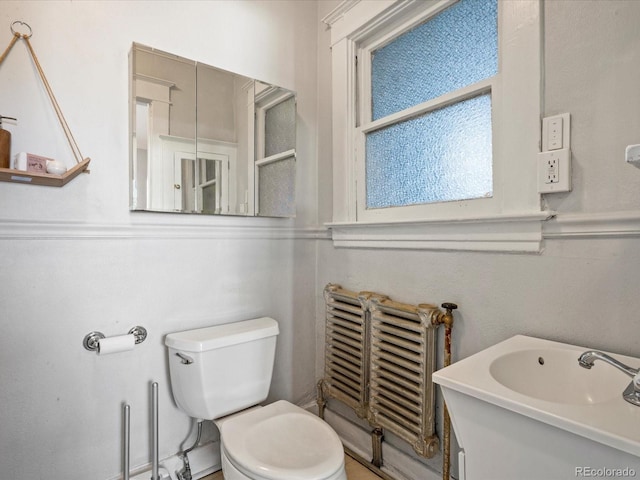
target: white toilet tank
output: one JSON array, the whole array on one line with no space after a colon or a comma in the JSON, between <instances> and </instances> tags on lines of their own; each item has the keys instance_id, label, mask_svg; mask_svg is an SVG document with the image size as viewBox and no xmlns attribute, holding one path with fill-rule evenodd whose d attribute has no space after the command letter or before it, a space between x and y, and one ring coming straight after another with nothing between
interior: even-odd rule
<instances>
[{"instance_id":1,"label":"white toilet tank","mask_svg":"<svg viewBox=\"0 0 640 480\"><path fill-rule=\"evenodd\" d=\"M168 347L171 384L174 398L179 408L192 417L198 419L215 419L260 403L266 399L269 391L274 363L276 339L279 332L277 323L273 318L263 317L256 319L173 333L166 336L164 344Z\"/></svg>"}]
</instances>

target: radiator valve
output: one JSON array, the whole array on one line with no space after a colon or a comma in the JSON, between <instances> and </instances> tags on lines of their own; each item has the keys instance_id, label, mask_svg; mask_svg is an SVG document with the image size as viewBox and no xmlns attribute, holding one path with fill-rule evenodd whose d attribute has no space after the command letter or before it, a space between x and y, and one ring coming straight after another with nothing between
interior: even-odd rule
<instances>
[{"instance_id":1,"label":"radiator valve","mask_svg":"<svg viewBox=\"0 0 640 480\"><path fill-rule=\"evenodd\" d=\"M454 320L453 314L453 310L455 310L459 307L453 303L444 303L440 306L446 310L446 312L439 315L438 323L443 324L448 327L452 327Z\"/></svg>"}]
</instances>

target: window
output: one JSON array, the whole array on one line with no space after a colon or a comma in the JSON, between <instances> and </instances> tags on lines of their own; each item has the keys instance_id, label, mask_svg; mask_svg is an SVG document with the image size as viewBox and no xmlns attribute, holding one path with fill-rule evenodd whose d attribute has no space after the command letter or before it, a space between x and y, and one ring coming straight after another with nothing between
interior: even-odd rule
<instances>
[{"instance_id":1,"label":"window","mask_svg":"<svg viewBox=\"0 0 640 480\"><path fill-rule=\"evenodd\" d=\"M269 87L262 90L258 89L255 99L256 119L255 197L256 201L256 214L260 216L270 216L291 217L295 216L295 181L296 141L296 99L292 92L285 91L276 87Z\"/></svg>"},{"instance_id":2,"label":"window","mask_svg":"<svg viewBox=\"0 0 640 480\"><path fill-rule=\"evenodd\" d=\"M368 237L377 245L395 237L388 245L416 248L438 244L467 249L489 249L538 250L541 242L540 199L536 186L536 162L540 132L540 1L500 2L496 0L450 0L411 2L387 0L346 1L324 20L331 26L333 105L334 208L333 237L344 245L367 246ZM484 231L475 247L473 230ZM513 235L507 222L519 232ZM375 230L363 228L375 224ZM393 224L385 230L379 226Z\"/></svg>"},{"instance_id":3,"label":"window","mask_svg":"<svg viewBox=\"0 0 640 480\"><path fill-rule=\"evenodd\" d=\"M461 0L408 31L361 48L362 90L359 94L362 123L359 128L364 133L365 147L362 154L365 170L363 208L371 209L488 197L492 195L492 169L491 82L498 70L497 25L497 0Z\"/></svg>"}]
</instances>

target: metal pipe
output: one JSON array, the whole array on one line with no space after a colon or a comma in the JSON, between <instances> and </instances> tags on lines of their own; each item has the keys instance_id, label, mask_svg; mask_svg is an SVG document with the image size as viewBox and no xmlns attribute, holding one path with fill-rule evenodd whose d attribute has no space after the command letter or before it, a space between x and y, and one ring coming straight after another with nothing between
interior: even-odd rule
<instances>
[{"instance_id":1,"label":"metal pipe","mask_svg":"<svg viewBox=\"0 0 640 480\"><path fill-rule=\"evenodd\" d=\"M451 366L452 350L451 346L452 328L454 322L453 311L457 309L457 305L452 303L443 303L442 306L447 312L442 316L441 321L444 325L444 352L443 367ZM451 420L446 403L443 398L443 470L442 474L443 480L450 480L450 472L451 454L450 450L451 424Z\"/></svg>"},{"instance_id":2,"label":"metal pipe","mask_svg":"<svg viewBox=\"0 0 640 480\"><path fill-rule=\"evenodd\" d=\"M443 400L443 480L450 480L450 463L451 459L450 446L451 424L450 416L446 402ZM445 350L444 367L451 365L451 327L445 324Z\"/></svg>"},{"instance_id":3,"label":"metal pipe","mask_svg":"<svg viewBox=\"0 0 640 480\"><path fill-rule=\"evenodd\" d=\"M324 419L324 414L326 406L326 400L324 394L324 379L320 379L317 384L317 398L318 414L319 418Z\"/></svg>"},{"instance_id":4,"label":"metal pipe","mask_svg":"<svg viewBox=\"0 0 640 480\"><path fill-rule=\"evenodd\" d=\"M130 462L130 407L127 403L124 407L124 427L123 450L123 480L129 480Z\"/></svg>"},{"instance_id":5,"label":"metal pipe","mask_svg":"<svg viewBox=\"0 0 640 480\"><path fill-rule=\"evenodd\" d=\"M384 439L384 434L382 428L377 427L373 429L371 433L372 445L372 457L371 464L378 468L381 468L383 464L383 460L382 443Z\"/></svg>"},{"instance_id":6,"label":"metal pipe","mask_svg":"<svg viewBox=\"0 0 640 480\"><path fill-rule=\"evenodd\" d=\"M158 428L158 383L154 382L152 385L152 475L151 480L159 480L158 469L158 460L159 454L158 439L159 435Z\"/></svg>"},{"instance_id":7,"label":"metal pipe","mask_svg":"<svg viewBox=\"0 0 640 480\"><path fill-rule=\"evenodd\" d=\"M203 426L203 421L198 421L197 426L197 436L195 441L193 445L189 448L183 451L183 455L186 455L192 451L199 445L201 438Z\"/></svg>"},{"instance_id":8,"label":"metal pipe","mask_svg":"<svg viewBox=\"0 0 640 480\"><path fill-rule=\"evenodd\" d=\"M189 448L183 451L182 455L184 467L181 471L176 472L178 480L192 480L191 468L188 457L188 453L195 449L200 443L203 425L203 420L197 422L197 437L194 444Z\"/></svg>"}]
</instances>

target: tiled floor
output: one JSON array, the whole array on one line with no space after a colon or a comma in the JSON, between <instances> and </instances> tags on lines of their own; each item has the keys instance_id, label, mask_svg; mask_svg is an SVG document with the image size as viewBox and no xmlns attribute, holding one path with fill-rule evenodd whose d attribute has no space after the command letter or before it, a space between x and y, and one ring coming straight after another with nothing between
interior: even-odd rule
<instances>
[{"instance_id":1,"label":"tiled floor","mask_svg":"<svg viewBox=\"0 0 640 480\"><path fill-rule=\"evenodd\" d=\"M357 461L346 455L345 460L346 469L348 480L380 480L380 478L359 463ZM221 472L217 472L202 479L203 480L223 480L224 478Z\"/></svg>"}]
</instances>

